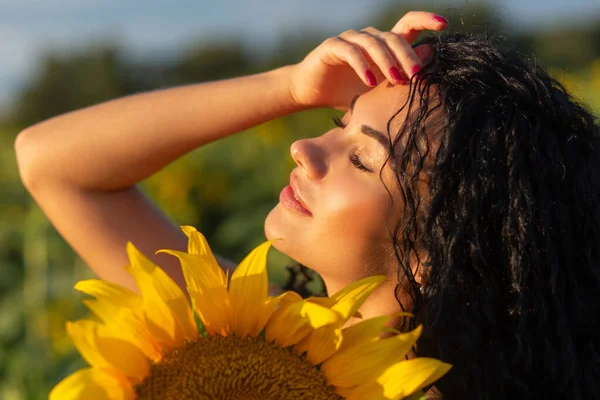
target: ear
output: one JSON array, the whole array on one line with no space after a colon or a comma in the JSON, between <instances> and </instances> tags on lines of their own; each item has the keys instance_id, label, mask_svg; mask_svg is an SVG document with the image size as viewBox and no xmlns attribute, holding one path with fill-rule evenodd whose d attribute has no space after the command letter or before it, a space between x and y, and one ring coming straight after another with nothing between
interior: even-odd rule
<instances>
[{"instance_id":1,"label":"ear","mask_svg":"<svg viewBox=\"0 0 600 400\"><path fill-rule=\"evenodd\" d=\"M422 287L426 284L427 280L428 266L429 266L428 261L428 254L424 251L419 252L419 259L418 263L415 259L415 264L413 264L417 266L413 269L413 275L416 282Z\"/></svg>"}]
</instances>

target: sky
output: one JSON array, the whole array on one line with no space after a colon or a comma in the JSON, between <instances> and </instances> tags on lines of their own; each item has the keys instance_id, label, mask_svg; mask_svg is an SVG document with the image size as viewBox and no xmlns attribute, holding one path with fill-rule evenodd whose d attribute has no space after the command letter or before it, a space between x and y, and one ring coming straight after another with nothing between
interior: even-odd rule
<instances>
[{"instance_id":1,"label":"sky","mask_svg":"<svg viewBox=\"0 0 600 400\"><path fill-rule=\"evenodd\" d=\"M179 52L192 42L204 38L208 40L219 36L240 37L248 46L273 44L281 33L298 34L310 28L333 35L350 28L360 28L359 24L375 14L381 6L397 0L268 0L143 0L0 0L0 109L8 107L14 99L18 89L24 85L34 72L40 56L50 50L68 51L81 48L92 42L104 39L113 39L122 45L131 57L158 57ZM519 28L548 27L554 24L577 23L582 20L600 20L600 0L482 0L494 5ZM423 10L432 5L456 6L477 0L418 0Z\"/></svg>"}]
</instances>

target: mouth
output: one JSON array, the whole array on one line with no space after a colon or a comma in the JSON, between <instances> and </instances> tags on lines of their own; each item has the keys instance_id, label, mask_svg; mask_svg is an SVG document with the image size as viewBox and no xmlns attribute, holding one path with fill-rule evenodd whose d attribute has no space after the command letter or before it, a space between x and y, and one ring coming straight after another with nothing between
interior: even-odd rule
<instances>
[{"instance_id":1,"label":"mouth","mask_svg":"<svg viewBox=\"0 0 600 400\"><path fill-rule=\"evenodd\" d=\"M311 211L307 207L298 192L295 188L295 177L292 175L290 179L290 185L286 186L281 192L280 197L280 203L285 207L302 215L308 216L312 216Z\"/></svg>"}]
</instances>

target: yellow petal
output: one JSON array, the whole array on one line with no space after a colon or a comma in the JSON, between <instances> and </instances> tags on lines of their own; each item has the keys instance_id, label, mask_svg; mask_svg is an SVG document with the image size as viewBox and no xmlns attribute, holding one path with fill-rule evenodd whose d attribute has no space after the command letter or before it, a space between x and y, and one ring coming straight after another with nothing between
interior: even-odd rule
<instances>
[{"instance_id":1,"label":"yellow petal","mask_svg":"<svg viewBox=\"0 0 600 400\"><path fill-rule=\"evenodd\" d=\"M419 337L422 330L421 325L413 331L403 334L384 339L360 343L336 354L324 363L321 370L330 384L342 387L349 387L362 384L376 378L382 372L384 368L392 363L403 359L410 348L415 344Z\"/></svg>"},{"instance_id":2,"label":"yellow petal","mask_svg":"<svg viewBox=\"0 0 600 400\"><path fill-rule=\"evenodd\" d=\"M179 287L157 266L148 259L129 242L127 246L127 252L132 265L126 269L132 274L142 294L145 315L149 328L162 345L169 349L176 347L181 347L184 343L184 339L191 340L197 337L197 330L191 309L187 299Z\"/></svg>"},{"instance_id":3,"label":"yellow petal","mask_svg":"<svg viewBox=\"0 0 600 400\"><path fill-rule=\"evenodd\" d=\"M132 343L123 338L118 330L108 326L92 321L81 320L81 321L67 323L67 330L80 354L90 365L108 371L114 371L127 376L135 380L140 381L150 374L150 361L139 348Z\"/></svg>"},{"instance_id":4,"label":"yellow petal","mask_svg":"<svg viewBox=\"0 0 600 400\"><path fill-rule=\"evenodd\" d=\"M269 297L265 305L267 312L262 314L259 318L260 318L259 325L266 326L268 322L272 317L277 307L285 307L295 302L302 302L304 301L301 296L294 292L288 291L290 292L285 292L275 298ZM270 332L273 332L272 328Z\"/></svg>"},{"instance_id":5,"label":"yellow petal","mask_svg":"<svg viewBox=\"0 0 600 400\"><path fill-rule=\"evenodd\" d=\"M290 304L294 302L301 302L305 300L297 293L292 291L287 291L278 296L278 302L283 306Z\"/></svg>"},{"instance_id":6,"label":"yellow petal","mask_svg":"<svg viewBox=\"0 0 600 400\"><path fill-rule=\"evenodd\" d=\"M206 255L191 254L170 250L161 250L161 252L167 253L175 256L179 258L186 281L189 293L196 313L202 321L208 333L226 335L230 332L230 307L229 294L227 290L227 285L226 276L215 261L214 265Z\"/></svg>"},{"instance_id":7,"label":"yellow petal","mask_svg":"<svg viewBox=\"0 0 600 400\"><path fill-rule=\"evenodd\" d=\"M103 358L100 353L95 342L95 329L98 323L94 321L90 321L82 320L83 321L71 322L67 322L66 327L67 334L69 335L78 351L85 360L92 366L100 368L109 368L113 367L107 363Z\"/></svg>"},{"instance_id":8,"label":"yellow petal","mask_svg":"<svg viewBox=\"0 0 600 400\"><path fill-rule=\"evenodd\" d=\"M360 386L351 393L347 398L349 400L362 400L368 398L371 400L395 400L403 398L410 395L423 388L433 383L448 372L452 366L435 359L427 358L416 358L414 359L402 361L386 369L377 379Z\"/></svg>"},{"instance_id":9,"label":"yellow petal","mask_svg":"<svg viewBox=\"0 0 600 400\"><path fill-rule=\"evenodd\" d=\"M386 276L372 276L367 278L362 279L351 284L338 292L331 297L332 304L331 309L340 313L346 321L357 312L359 308L378 286L386 280Z\"/></svg>"},{"instance_id":10,"label":"yellow petal","mask_svg":"<svg viewBox=\"0 0 600 400\"><path fill-rule=\"evenodd\" d=\"M63 380L56 386L52 390L49 395L49 400L134 400L135 396L133 388L126 380L97 369L91 368L87 368L75 372Z\"/></svg>"},{"instance_id":11,"label":"yellow petal","mask_svg":"<svg viewBox=\"0 0 600 400\"><path fill-rule=\"evenodd\" d=\"M268 321L269 321L276 309L279 304L279 298L268 297L266 301L261 305L261 309L262 309L261 313L256 316L257 320L255 322L255 330L260 327L260 330L255 334L257 335L264 329ZM249 334L253 335L254 331Z\"/></svg>"},{"instance_id":12,"label":"yellow petal","mask_svg":"<svg viewBox=\"0 0 600 400\"><path fill-rule=\"evenodd\" d=\"M160 361L162 358L161 348L152 335L144 321L141 317L128 308L118 308L111 304L97 300L84 300L83 303L103 322L112 326L120 332L124 338L137 346L147 357L156 362Z\"/></svg>"},{"instance_id":13,"label":"yellow petal","mask_svg":"<svg viewBox=\"0 0 600 400\"><path fill-rule=\"evenodd\" d=\"M318 304L324 307L331 308L336 305L335 304L329 297L310 297L305 300L312 303ZM361 313L357 311L352 316L352 317L361 319L362 318L362 314ZM341 319L342 324L346 322L346 320L345 319Z\"/></svg>"},{"instance_id":14,"label":"yellow petal","mask_svg":"<svg viewBox=\"0 0 600 400\"><path fill-rule=\"evenodd\" d=\"M221 287L226 288L227 284L225 275L222 269L216 262L212 262L209 256L205 255L191 254L173 250L160 250L156 253L167 253L179 258L186 281L187 286L189 290L199 291L201 287Z\"/></svg>"},{"instance_id":15,"label":"yellow petal","mask_svg":"<svg viewBox=\"0 0 600 400\"><path fill-rule=\"evenodd\" d=\"M212 261L217 265L217 262L204 235L198 231L192 226L181 226L182 231L185 233L188 238L188 254L204 255L212 257Z\"/></svg>"},{"instance_id":16,"label":"yellow petal","mask_svg":"<svg viewBox=\"0 0 600 400\"><path fill-rule=\"evenodd\" d=\"M352 395L352 393L358 388L355 386L353 387L345 388L339 387L335 387L335 392L339 395L344 399L346 399Z\"/></svg>"},{"instance_id":17,"label":"yellow petal","mask_svg":"<svg viewBox=\"0 0 600 400\"><path fill-rule=\"evenodd\" d=\"M94 297L98 300L83 300L84 304L101 320L106 323L114 324L118 324L124 333L129 333L129 337L137 344L148 357L155 361L159 361L162 357L160 346L149 330L145 322L142 298L130 290L110 282L93 279L78 282L75 286L75 289Z\"/></svg>"},{"instance_id":18,"label":"yellow petal","mask_svg":"<svg viewBox=\"0 0 600 400\"><path fill-rule=\"evenodd\" d=\"M339 314L327 308L311 302L304 301L281 305L276 309L265 328L266 339L270 342L274 341L281 347L285 347L294 345L304 338L314 330L328 325L339 324L340 318Z\"/></svg>"},{"instance_id":19,"label":"yellow petal","mask_svg":"<svg viewBox=\"0 0 600 400\"><path fill-rule=\"evenodd\" d=\"M188 238L188 253L194 255L198 255L206 258L206 260L210 266L219 276L224 285L227 285L227 276L219 265L204 235L191 226L180 226Z\"/></svg>"},{"instance_id":20,"label":"yellow petal","mask_svg":"<svg viewBox=\"0 0 600 400\"><path fill-rule=\"evenodd\" d=\"M255 337L265 327L260 325L261 315L273 309L267 305L268 289L268 279L266 267L267 254L272 242L265 242L253 250L235 269L232 275L229 290L231 306L231 322L233 331L237 336L244 337L248 335Z\"/></svg>"},{"instance_id":21,"label":"yellow petal","mask_svg":"<svg viewBox=\"0 0 600 400\"><path fill-rule=\"evenodd\" d=\"M379 285L387 279L384 275L374 275L358 280L347 286L343 288L334 294L330 296L331 300L335 302L339 301L339 300L357 290L362 290L359 288L363 287L367 288L367 289L373 285Z\"/></svg>"},{"instance_id":22,"label":"yellow petal","mask_svg":"<svg viewBox=\"0 0 600 400\"><path fill-rule=\"evenodd\" d=\"M130 309L141 312L143 305L142 298L130 290L110 282L94 279L80 281L75 285L75 289L94 297L103 302L106 302L112 304L117 308L121 307Z\"/></svg>"},{"instance_id":23,"label":"yellow petal","mask_svg":"<svg viewBox=\"0 0 600 400\"><path fill-rule=\"evenodd\" d=\"M361 321L349 327L343 329L342 333L344 338L343 343L340 349L340 352L345 351L347 348L356 346L361 343L368 341L378 340L381 333L390 331L386 328L386 324L392 317L401 316L413 317L411 313L399 312L389 316L382 316L368 319L368 320Z\"/></svg>"},{"instance_id":24,"label":"yellow petal","mask_svg":"<svg viewBox=\"0 0 600 400\"><path fill-rule=\"evenodd\" d=\"M343 337L341 329L329 326L325 326L314 331L295 346L295 350L300 354L306 352L306 360L314 365L318 365L328 359L340 349L344 338Z\"/></svg>"},{"instance_id":25,"label":"yellow petal","mask_svg":"<svg viewBox=\"0 0 600 400\"><path fill-rule=\"evenodd\" d=\"M181 226L181 228L188 238L188 254L202 257L205 263L206 262L208 267L204 267L204 269L210 269L212 273L218 275L218 280L226 285L225 275L223 271L216 260L204 235L191 226Z\"/></svg>"},{"instance_id":26,"label":"yellow petal","mask_svg":"<svg viewBox=\"0 0 600 400\"><path fill-rule=\"evenodd\" d=\"M231 332L229 296L226 289L222 288L206 288L202 291L190 291L190 295L196 313L203 323L207 332L212 335L219 334L223 336L227 336Z\"/></svg>"}]
</instances>

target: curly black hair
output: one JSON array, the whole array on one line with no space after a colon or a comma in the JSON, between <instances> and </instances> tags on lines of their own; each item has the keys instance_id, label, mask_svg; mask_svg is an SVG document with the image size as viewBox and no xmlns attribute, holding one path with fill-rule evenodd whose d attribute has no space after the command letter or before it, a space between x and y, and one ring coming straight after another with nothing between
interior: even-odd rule
<instances>
[{"instance_id":1,"label":"curly black hair","mask_svg":"<svg viewBox=\"0 0 600 400\"><path fill-rule=\"evenodd\" d=\"M406 106L409 114L390 146L389 161L394 166L404 212L393 233L400 267L398 288L409 287L412 300L409 305L397 294L400 304L412 308L416 318L410 324L423 324L423 334L418 346L419 356L432 356L454 365L449 374L435 385L447 399L565 398L574 399L600 398L600 128L593 115L567 93L562 85L536 64L492 36L447 34L423 39L434 50L431 60L412 81ZM423 270L424 294L420 294L410 267L415 254ZM419 178L424 172L430 177L426 190L420 189ZM443 123L431 123L442 112Z\"/></svg>"}]
</instances>

